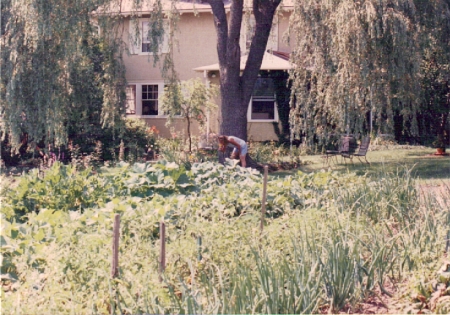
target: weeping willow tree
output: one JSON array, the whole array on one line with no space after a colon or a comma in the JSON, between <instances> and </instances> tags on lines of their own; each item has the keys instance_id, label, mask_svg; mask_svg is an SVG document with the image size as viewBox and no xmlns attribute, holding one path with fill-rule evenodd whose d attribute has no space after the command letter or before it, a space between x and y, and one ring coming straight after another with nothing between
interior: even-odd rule
<instances>
[{"instance_id":1,"label":"weeping willow tree","mask_svg":"<svg viewBox=\"0 0 450 315\"><path fill-rule=\"evenodd\" d=\"M2 37L3 46L2 55L2 127L4 134L9 134L11 143L16 146L25 133L29 142L34 143L44 140L57 146L67 142L70 129L85 129L98 119L104 126L115 126L119 121L124 95L121 88L124 84L124 78L116 43L110 38L96 36L90 17L90 12L103 2L96 0L87 0L72 2L31 0L19 1L12 0L6 9L9 14Z\"/></svg>"},{"instance_id":2,"label":"weeping willow tree","mask_svg":"<svg viewBox=\"0 0 450 315\"><path fill-rule=\"evenodd\" d=\"M450 129L449 125L450 107L450 1L417 1L418 10L424 13L419 16L424 30L422 38L423 48L423 59L421 69L422 97L422 104L419 116L419 127L422 137L435 140L434 146L439 147L444 147L450 145Z\"/></svg>"},{"instance_id":3,"label":"weeping willow tree","mask_svg":"<svg viewBox=\"0 0 450 315\"><path fill-rule=\"evenodd\" d=\"M402 115L409 124L412 133L417 133L417 122L415 116L420 106L419 96L420 84L416 77L420 67L419 25L417 21L416 6L412 0L305 0L296 2L290 23L291 41L296 44L291 57L296 67L291 71L292 87L290 122L292 127L292 137L303 136L310 141L314 139L322 143L327 142L333 133L365 133L370 130L372 120L374 131L381 133L393 133L395 116Z\"/></svg>"},{"instance_id":4,"label":"weeping willow tree","mask_svg":"<svg viewBox=\"0 0 450 315\"><path fill-rule=\"evenodd\" d=\"M2 11L1 36L2 43L1 62L1 71L2 75L0 88L1 98L0 108L2 137L8 139L13 148L18 148L25 138L30 145L42 142L56 146L66 144L70 136L82 136L100 130L105 130L120 137L124 125L126 80L122 58L128 47L121 41L124 30L123 17L120 13L122 0L81 0L73 1L51 0L2 0ZM156 52L164 34L162 25L163 17L160 0L150 1L155 11L150 17L152 24L148 34L151 52ZM163 71L168 80L176 80L176 73L173 69L172 54L165 54L162 64ZM131 0L134 9L138 11L145 1L139 0ZM155 59L155 63L161 60Z\"/></svg>"}]
</instances>

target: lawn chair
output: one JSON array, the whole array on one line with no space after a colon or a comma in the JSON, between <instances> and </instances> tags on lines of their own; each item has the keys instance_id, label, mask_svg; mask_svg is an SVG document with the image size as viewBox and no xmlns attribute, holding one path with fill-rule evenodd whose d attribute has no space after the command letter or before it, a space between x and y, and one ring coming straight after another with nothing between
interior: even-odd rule
<instances>
[{"instance_id":1,"label":"lawn chair","mask_svg":"<svg viewBox=\"0 0 450 315\"><path fill-rule=\"evenodd\" d=\"M343 153L345 145L344 144L344 138L342 138L339 140L338 149L336 150L326 150L324 158L326 159L326 163L329 164L332 160L334 156L336 158L336 162L335 165L337 162L337 157Z\"/></svg>"},{"instance_id":2,"label":"lawn chair","mask_svg":"<svg viewBox=\"0 0 450 315\"><path fill-rule=\"evenodd\" d=\"M341 137L339 141L338 149L336 150L327 150L324 157L328 165L330 161L331 161L334 156L336 159L336 164L335 162L336 165L338 161L337 158L338 156L342 156L345 154L353 154L356 150L357 147L355 138L351 135L346 135Z\"/></svg>"},{"instance_id":3,"label":"lawn chair","mask_svg":"<svg viewBox=\"0 0 450 315\"><path fill-rule=\"evenodd\" d=\"M364 158L367 164L371 164L367 161L366 156L370 143L370 136L366 136L366 137L362 139L361 144L359 148L358 152L354 153L348 152L341 154L343 158L349 158L352 163L353 163L353 157L356 156L360 161L362 163L361 157L365 157Z\"/></svg>"}]
</instances>

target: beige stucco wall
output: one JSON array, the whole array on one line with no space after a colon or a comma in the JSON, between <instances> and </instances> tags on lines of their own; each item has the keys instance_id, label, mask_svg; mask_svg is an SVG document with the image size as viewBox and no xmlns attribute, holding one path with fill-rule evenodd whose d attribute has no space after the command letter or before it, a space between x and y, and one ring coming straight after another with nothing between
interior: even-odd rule
<instances>
[{"instance_id":1,"label":"beige stucco wall","mask_svg":"<svg viewBox=\"0 0 450 315\"><path fill-rule=\"evenodd\" d=\"M174 40L174 56L173 54L175 68L181 80L186 80L195 77L203 77L202 73L193 71L194 68L218 62L216 47L216 35L213 23L213 15L210 13L201 13L196 16L191 13L183 13L180 18ZM158 80L162 80L160 66L161 65L153 66L153 56L149 55L125 55L123 59L126 69L126 77L128 81ZM125 31L123 37L124 42L128 43L128 38L129 20L125 21L124 28Z\"/></svg>"},{"instance_id":2,"label":"beige stucco wall","mask_svg":"<svg viewBox=\"0 0 450 315\"><path fill-rule=\"evenodd\" d=\"M175 68L181 80L186 80L194 77L198 77L205 81L208 80L212 83L219 85L219 78L205 78L204 73L192 71L194 68L217 63L218 61L216 47L216 42L217 38L213 22L213 15L210 13L200 13L196 16L192 13L183 13L180 18L174 44L174 60ZM161 70L159 65L153 66L153 57L150 55L124 55L124 62L126 69L126 77L129 82L140 83L149 82L162 81ZM254 141L277 140L272 123L254 122L248 122L248 139ZM279 18L278 36L279 44L278 51L290 52L290 48L286 44L282 42L282 37L288 26L288 17L287 13L283 13ZM155 118L143 118L149 126L155 126L160 132L160 136L167 137L171 137L170 128L166 127L166 119L162 117ZM219 130L218 115L217 111L212 111L209 116L209 131L216 134ZM184 119L174 119L173 127L177 134L186 134L186 129ZM129 20L124 23L123 41L128 43ZM198 126L195 124L192 129L193 134L196 136L204 132L199 130ZM221 97L217 97L218 105Z\"/></svg>"},{"instance_id":3,"label":"beige stucco wall","mask_svg":"<svg viewBox=\"0 0 450 315\"><path fill-rule=\"evenodd\" d=\"M159 131L158 135L165 138L170 138L174 136L186 138L187 136L187 125L185 120L180 118L173 118L173 122L170 126L166 126L166 119L152 118L141 118L150 126L155 127ZM191 132L196 132L191 135L194 136L198 136L200 128L197 122L191 122ZM175 135L171 133L174 131Z\"/></svg>"},{"instance_id":4,"label":"beige stucco wall","mask_svg":"<svg viewBox=\"0 0 450 315\"><path fill-rule=\"evenodd\" d=\"M278 138L274 131L273 123L271 122L248 122L247 126L248 138L249 141L257 141L255 142L273 140L277 141L279 139Z\"/></svg>"}]
</instances>

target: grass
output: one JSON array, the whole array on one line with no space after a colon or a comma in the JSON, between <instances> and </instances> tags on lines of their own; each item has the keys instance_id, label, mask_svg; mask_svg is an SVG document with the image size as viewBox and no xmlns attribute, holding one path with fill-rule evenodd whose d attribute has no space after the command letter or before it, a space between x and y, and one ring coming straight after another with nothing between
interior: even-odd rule
<instances>
[{"instance_id":1,"label":"grass","mask_svg":"<svg viewBox=\"0 0 450 315\"><path fill-rule=\"evenodd\" d=\"M398 148L394 147L388 149L378 148L380 150L369 151L367 154L367 159L370 163L370 165L360 162L356 157L352 163L347 159L344 163L343 159L339 158L337 163L331 163L327 165L321 155L312 155L302 156L301 159L304 164L299 169L304 172L308 173L330 168L339 172L356 172L357 174L378 172L381 168L387 172L396 172L399 170L412 169L412 176L417 179L419 184L440 184L441 182L450 183L450 156L433 156L435 149L422 147ZM272 175L283 176L291 174L295 171L281 171L272 173Z\"/></svg>"}]
</instances>

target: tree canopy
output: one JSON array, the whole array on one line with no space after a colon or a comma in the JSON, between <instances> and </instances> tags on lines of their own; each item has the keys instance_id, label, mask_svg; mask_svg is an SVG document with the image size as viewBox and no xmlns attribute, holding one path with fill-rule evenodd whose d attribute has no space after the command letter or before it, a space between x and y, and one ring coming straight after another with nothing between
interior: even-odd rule
<instances>
[{"instance_id":1,"label":"tree canopy","mask_svg":"<svg viewBox=\"0 0 450 315\"><path fill-rule=\"evenodd\" d=\"M117 123L124 97L121 87L125 84L119 53L112 37L97 36L97 31L90 21L90 12L104 2L99 0L87 0L63 2L56 0L42 1L36 0L10 1L2 7L2 14L7 13L8 18L2 30L2 67L1 104L3 137L7 132L11 138L11 142L17 145L21 136L26 133L30 142L46 141L58 145L66 143L71 128L86 128L93 123L94 115L105 126L112 126Z\"/></svg>"},{"instance_id":2,"label":"tree canopy","mask_svg":"<svg viewBox=\"0 0 450 315\"><path fill-rule=\"evenodd\" d=\"M2 138L9 137L8 141L17 149L25 135L29 143L34 144L41 142L58 146L67 143L69 136L100 132L104 129L108 129L119 136L123 129L123 120L125 112L125 91L126 83L122 58L127 49L119 36L123 30L123 16L114 12L122 5L122 0L85 0L75 1L47 0L6 0L2 3L2 35L1 70L2 76L0 88L1 98L1 122ZM156 51L163 35L161 0L152 1L154 12L150 18L152 25L149 32L150 51ZM165 54L161 67L168 80L177 80L170 54ZM138 11L144 1L133 0L133 10ZM173 24L175 30L176 18L170 18Z\"/></svg>"},{"instance_id":3,"label":"tree canopy","mask_svg":"<svg viewBox=\"0 0 450 315\"><path fill-rule=\"evenodd\" d=\"M448 118L449 99L450 21L449 0L332 0L296 0L290 23L291 60L295 66L289 75L292 82L290 121L292 136L325 141L335 132L367 132L372 116L374 131L382 133L392 133L400 116L404 132L415 135L427 128L427 121L439 122L444 127ZM45 141L57 145L66 143L71 134L89 132L94 126L120 131L125 110L125 80L122 56L126 48L119 35L123 30L123 16L119 15L122 0L80 0L75 2L55 0L6 0L1 3L2 75L0 89L1 96L2 136L8 134L14 146L18 146L25 133L31 142ZM217 36L217 48L220 70L221 105L219 109L220 133L233 135L247 139L247 109L269 37L273 19L282 0L230 0L229 13L223 0L208 0L212 9ZM174 37L178 17L173 0L170 12L163 12L162 0L147 0L151 5L149 36L151 50L156 51L164 35L163 16L168 17L171 24L169 36ZM239 45L243 19L250 11L255 20L255 33L252 37L245 69L241 72L240 67L241 49ZM177 87L178 77L173 65L173 41L169 40L170 48L161 63L163 75L170 87ZM131 0L135 11L139 11L146 0ZM159 61L155 53L154 63ZM132 13L132 19L139 16ZM444 128L437 128L439 134Z\"/></svg>"},{"instance_id":4,"label":"tree canopy","mask_svg":"<svg viewBox=\"0 0 450 315\"><path fill-rule=\"evenodd\" d=\"M173 86L169 86L165 88L165 92L162 97L162 109L168 116L167 122L170 126L174 117L180 117L184 119L187 125L186 128L189 145L189 152L192 151L191 123L196 120L200 126L203 126L207 119L205 111L217 107L213 100L217 93L217 89L214 85L210 86L206 86L199 78L195 78L178 83Z\"/></svg>"},{"instance_id":5,"label":"tree canopy","mask_svg":"<svg viewBox=\"0 0 450 315\"><path fill-rule=\"evenodd\" d=\"M394 124L396 117L401 116L404 125L403 131L417 136L419 129L417 116L423 105L423 97L420 79L424 48L429 47L427 36L432 33L441 39L440 46L448 52L450 33L445 28L449 21L448 1L379 0L343 1L306 0L297 2L290 23L290 39L295 45L292 55L292 61L297 65L290 74L293 81L291 121L293 135L297 137L304 136L307 140L318 139L325 141L334 133L354 132L367 132L370 128L369 115L372 115L375 130L379 133L394 133Z\"/></svg>"}]
</instances>

